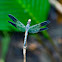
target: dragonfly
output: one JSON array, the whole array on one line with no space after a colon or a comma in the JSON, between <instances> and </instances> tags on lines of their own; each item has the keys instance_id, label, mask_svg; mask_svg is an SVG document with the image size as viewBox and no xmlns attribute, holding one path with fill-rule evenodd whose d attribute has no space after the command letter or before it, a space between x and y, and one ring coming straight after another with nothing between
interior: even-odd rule
<instances>
[{"instance_id":1,"label":"dragonfly","mask_svg":"<svg viewBox=\"0 0 62 62\"><path fill-rule=\"evenodd\" d=\"M47 27L45 28L41 28L41 27L50 23L50 21L48 20L38 24L36 24L32 26L30 26L31 20L32 19L28 19L27 25L26 26L13 16L13 15L10 14L8 15L10 18L11 19L15 22L14 23L10 21L7 21L18 29L23 32L25 32L24 45L25 47L26 45L26 43L28 32L31 33L36 33L40 32L44 30L45 30L49 29Z\"/></svg>"}]
</instances>

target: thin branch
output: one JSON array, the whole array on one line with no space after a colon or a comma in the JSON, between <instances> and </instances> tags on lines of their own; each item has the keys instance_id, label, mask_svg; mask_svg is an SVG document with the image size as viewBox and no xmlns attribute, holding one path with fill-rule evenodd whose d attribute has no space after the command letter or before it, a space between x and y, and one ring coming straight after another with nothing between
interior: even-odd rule
<instances>
[{"instance_id":1,"label":"thin branch","mask_svg":"<svg viewBox=\"0 0 62 62\"><path fill-rule=\"evenodd\" d=\"M23 49L24 61L25 62L26 62L26 46L24 46Z\"/></svg>"}]
</instances>

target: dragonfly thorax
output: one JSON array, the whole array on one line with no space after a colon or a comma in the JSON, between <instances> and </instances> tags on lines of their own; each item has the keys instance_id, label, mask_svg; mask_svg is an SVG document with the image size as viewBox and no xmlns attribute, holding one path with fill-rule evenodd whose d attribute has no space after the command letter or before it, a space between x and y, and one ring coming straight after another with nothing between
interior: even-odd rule
<instances>
[{"instance_id":1,"label":"dragonfly thorax","mask_svg":"<svg viewBox=\"0 0 62 62\"><path fill-rule=\"evenodd\" d=\"M30 26L30 24L27 24L26 27L26 31L28 31Z\"/></svg>"}]
</instances>

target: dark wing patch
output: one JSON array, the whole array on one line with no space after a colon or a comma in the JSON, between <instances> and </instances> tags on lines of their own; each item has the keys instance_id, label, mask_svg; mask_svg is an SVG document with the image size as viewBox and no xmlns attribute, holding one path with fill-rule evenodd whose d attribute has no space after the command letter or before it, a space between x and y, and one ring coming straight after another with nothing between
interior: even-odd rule
<instances>
[{"instance_id":1,"label":"dark wing patch","mask_svg":"<svg viewBox=\"0 0 62 62\"><path fill-rule=\"evenodd\" d=\"M47 27L45 28L41 28L39 31L39 32L45 30L49 29Z\"/></svg>"},{"instance_id":2,"label":"dark wing patch","mask_svg":"<svg viewBox=\"0 0 62 62\"><path fill-rule=\"evenodd\" d=\"M48 20L46 21L41 23L40 25L43 26L49 24L51 22Z\"/></svg>"},{"instance_id":3,"label":"dark wing patch","mask_svg":"<svg viewBox=\"0 0 62 62\"><path fill-rule=\"evenodd\" d=\"M16 24L11 22L12 21L8 21L9 23L16 27Z\"/></svg>"},{"instance_id":4,"label":"dark wing patch","mask_svg":"<svg viewBox=\"0 0 62 62\"><path fill-rule=\"evenodd\" d=\"M11 14L7 15L15 22L18 20L13 16Z\"/></svg>"}]
</instances>

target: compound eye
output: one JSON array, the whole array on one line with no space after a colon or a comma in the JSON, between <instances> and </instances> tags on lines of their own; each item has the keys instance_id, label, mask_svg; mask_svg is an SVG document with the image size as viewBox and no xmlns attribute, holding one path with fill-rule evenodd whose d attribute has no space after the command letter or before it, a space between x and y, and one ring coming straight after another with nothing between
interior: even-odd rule
<instances>
[{"instance_id":1,"label":"compound eye","mask_svg":"<svg viewBox=\"0 0 62 62\"><path fill-rule=\"evenodd\" d=\"M31 22L31 19L27 20L30 22Z\"/></svg>"}]
</instances>

